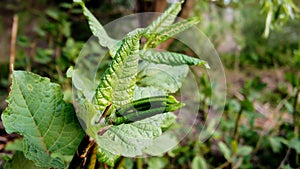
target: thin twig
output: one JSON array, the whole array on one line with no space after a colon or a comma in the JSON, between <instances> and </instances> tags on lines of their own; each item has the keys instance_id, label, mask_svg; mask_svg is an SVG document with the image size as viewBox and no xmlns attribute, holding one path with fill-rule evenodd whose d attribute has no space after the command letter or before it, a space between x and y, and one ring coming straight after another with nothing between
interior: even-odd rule
<instances>
[{"instance_id":1,"label":"thin twig","mask_svg":"<svg viewBox=\"0 0 300 169\"><path fill-rule=\"evenodd\" d=\"M299 133L298 129L299 131L298 124L298 102L300 91L299 89L297 89L294 102L293 109L294 109L293 116L294 130L296 139L299 135Z\"/></svg>"},{"instance_id":2,"label":"thin twig","mask_svg":"<svg viewBox=\"0 0 300 169\"><path fill-rule=\"evenodd\" d=\"M238 138L239 134L238 133L238 129L241 117L243 110L243 108L242 105L238 113L235 123L233 137L234 140L237 141L238 144Z\"/></svg>"},{"instance_id":3,"label":"thin twig","mask_svg":"<svg viewBox=\"0 0 300 169\"><path fill-rule=\"evenodd\" d=\"M298 116L299 111L298 110L298 103L300 91L300 89L297 88L295 98L294 104L293 106L294 110L293 114L294 112L293 116L294 128L295 138L298 139L299 135L299 131ZM299 162L299 155L297 152L296 154L295 161L297 165Z\"/></svg>"},{"instance_id":4,"label":"thin twig","mask_svg":"<svg viewBox=\"0 0 300 169\"><path fill-rule=\"evenodd\" d=\"M226 161L226 162L217 167L216 169L222 169L229 166L231 163L228 161Z\"/></svg>"},{"instance_id":5,"label":"thin twig","mask_svg":"<svg viewBox=\"0 0 300 169\"><path fill-rule=\"evenodd\" d=\"M278 169L281 169L287 160L291 150L291 148L288 148L288 150L284 158L281 162L279 166L278 165Z\"/></svg>"},{"instance_id":6,"label":"thin twig","mask_svg":"<svg viewBox=\"0 0 300 169\"><path fill-rule=\"evenodd\" d=\"M13 20L12 31L11 42L10 53L10 57L9 74L9 79L8 92L10 92L10 88L12 81L12 77L13 69L14 69L13 67L15 62L16 46L16 41L18 26L18 15L14 15Z\"/></svg>"}]
</instances>

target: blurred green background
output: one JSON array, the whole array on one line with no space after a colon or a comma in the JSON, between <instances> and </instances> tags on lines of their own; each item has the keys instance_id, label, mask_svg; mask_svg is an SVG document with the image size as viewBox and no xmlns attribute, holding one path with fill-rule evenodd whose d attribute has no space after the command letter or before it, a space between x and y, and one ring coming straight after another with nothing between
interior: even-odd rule
<instances>
[{"instance_id":1,"label":"blurred green background","mask_svg":"<svg viewBox=\"0 0 300 169\"><path fill-rule=\"evenodd\" d=\"M191 168L195 169L212 168L294 168L300 167L300 139L299 135L300 113L299 109L300 71L300 23L299 12L300 2L295 0L213 0L188 0L183 4L183 9L179 16L185 18L192 16L200 16L203 20L198 26L208 37L216 47L225 69L227 84L227 100L222 120L217 130L210 139L203 143L193 136L193 132L200 131L200 127L196 126L190 135L176 147L161 157L154 157L143 159L135 159L123 158L119 168L148 168L152 169L175 168ZM1 0L0 7L0 113L6 108L5 98L8 96L10 47L13 18L14 14L18 16L18 31L16 41L16 55L14 69L27 70L48 77L53 81L61 84L66 97L71 98L71 82L65 75L68 68L73 65L84 43L91 35L87 22L78 6L74 6L70 0L30 0L26 1L18 0ZM86 5L100 21L104 24L126 15L139 12L162 12L172 0L106 0L100 1L86 0ZM202 76L198 81L201 92L201 105L199 113L208 111L210 105L211 89L208 77ZM7 135L1 122L0 129L0 153L2 165L12 152L5 151L5 144L19 136L15 135ZM171 41L161 47L189 54L193 54L187 48Z\"/></svg>"}]
</instances>

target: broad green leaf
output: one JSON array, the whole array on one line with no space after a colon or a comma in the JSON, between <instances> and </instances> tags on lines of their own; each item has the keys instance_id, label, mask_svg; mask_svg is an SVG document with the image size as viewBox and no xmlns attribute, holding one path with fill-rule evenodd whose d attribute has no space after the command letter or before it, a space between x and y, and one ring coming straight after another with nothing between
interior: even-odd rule
<instances>
[{"instance_id":1,"label":"broad green leaf","mask_svg":"<svg viewBox=\"0 0 300 169\"><path fill-rule=\"evenodd\" d=\"M163 64L155 64L144 61L144 62L140 63L139 66L139 72L137 78L137 85L142 87L146 87L150 86L157 89L164 91L168 93L174 93L180 88L181 88L183 80L184 80L188 73L189 69L187 65L173 66L171 66Z\"/></svg>"},{"instance_id":2,"label":"broad green leaf","mask_svg":"<svg viewBox=\"0 0 300 169\"><path fill-rule=\"evenodd\" d=\"M24 136L23 146L23 150L25 157L35 162L37 166L52 168L50 167L61 168L66 167L66 161L63 160L64 156L73 155L75 152L84 134L84 132L80 126L75 116L75 112L72 104L68 104L63 101L63 96L59 84L51 83L49 79L41 77L35 74L23 71L14 71L12 77L12 82L11 91L7 101L9 105L3 113L2 116L3 123L8 133L16 132Z\"/></svg>"},{"instance_id":3,"label":"broad green leaf","mask_svg":"<svg viewBox=\"0 0 300 169\"><path fill-rule=\"evenodd\" d=\"M173 66L184 65L193 65L200 66L204 65L207 68L209 68L209 66L207 62L199 59L197 58L190 57L186 55L177 53L169 52L159 52L152 50L148 49L150 50L144 50L140 51L140 55L141 59L145 60L152 63L161 64L165 64Z\"/></svg>"},{"instance_id":4,"label":"broad green leaf","mask_svg":"<svg viewBox=\"0 0 300 169\"><path fill-rule=\"evenodd\" d=\"M192 161L192 169L208 169L208 167L204 158L203 157L198 155L199 156L195 156Z\"/></svg>"},{"instance_id":5,"label":"broad green leaf","mask_svg":"<svg viewBox=\"0 0 300 169\"><path fill-rule=\"evenodd\" d=\"M104 28L94 15L86 8L84 2L83 4L82 0L72 0L76 3L80 4L82 8L84 14L88 20L89 26L93 34L93 35L97 37L101 46L109 48L111 56L114 57L116 52L118 48L118 40L112 39L106 32Z\"/></svg>"},{"instance_id":6,"label":"broad green leaf","mask_svg":"<svg viewBox=\"0 0 300 169\"><path fill-rule=\"evenodd\" d=\"M138 54L140 43L139 41L142 35L143 29L138 29L128 34L122 41L122 44L115 57L101 78L100 84L97 87L94 99L97 105L97 109L101 111L105 110L106 107L111 104L117 108L128 103L132 100L136 79L138 64Z\"/></svg>"},{"instance_id":7,"label":"broad green leaf","mask_svg":"<svg viewBox=\"0 0 300 169\"><path fill-rule=\"evenodd\" d=\"M150 32L147 34L145 34L145 37L149 39L148 40L145 46L147 47L145 48L151 47L153 48L165 41L174 36L186 30L199 23L201 18L195 17L187 19L176 23L169 26L165 26L161 31L155 32Z\"/></svg>"},{"instance_id":8,"label":"broad green leaf","mask_svg":"<svg viewBox=\"0 0 300 169\"><path fill-rule=\"evenodd\" d=\"M153 33L161 31L165 26L168 26L172 24L175 20L178 14L181 10L181 6L183 2L183 1L179 2L176 2L171 4L169 8L162 14L153 21L146 29L147 33Z\"/></svg>"},{"instance_id":9,"label":"broad green leaf","mask_svg":"<svg viewBox=\"0 0 300 169\"><path fill-rule=\"evenodd\" d=\"M39 167L35 165L33 161L29 160L24 156L23 152L19 151L18 152L17 150L13 156L12 160L7 163L5 167L7 169L22 169L20 168L25 169L46 169L48 168Z\"/></svg>"}]
</instances>

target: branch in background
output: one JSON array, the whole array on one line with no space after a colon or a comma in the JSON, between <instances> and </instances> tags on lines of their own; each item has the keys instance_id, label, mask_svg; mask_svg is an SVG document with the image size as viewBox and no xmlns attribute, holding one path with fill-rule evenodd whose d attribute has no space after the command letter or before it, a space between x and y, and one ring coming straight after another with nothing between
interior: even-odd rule
<instances>
[{"instance_id":1,"label":"branch in background","mask_svg":"<svg viewBox=\"0 0 300 169\"><path fill-rule=\"evenodd\" d=\"M13 18L12 33L11 39L10 56L9 73L9 77L8 92L10 92L10 88L12 81L12 76L13 68L15 61L16 45L16 41L18 26L18 16L16 15L15 14Z\"/></svg>"}]
</instances>

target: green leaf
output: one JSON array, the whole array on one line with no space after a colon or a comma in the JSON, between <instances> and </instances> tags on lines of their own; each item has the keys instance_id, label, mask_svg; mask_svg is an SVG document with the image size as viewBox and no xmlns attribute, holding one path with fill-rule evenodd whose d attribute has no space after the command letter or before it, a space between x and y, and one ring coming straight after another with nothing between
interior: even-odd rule
<instances>
[{"instance_id":1,"label":"green leaf","mask_svg":"<svg viewBox=\"0 0 300 169\"><path fill-rule=\"evenodd\" d=\"M33 161L27 159L21 151L16 151L11 161L6 164L5 168L8 169L18 169L22 168L23 169L47 169L45 168L36 166Z\"/></svg>"},{"instance_id":2,"label":"green leaf","mask_svg":"<svg viewBox=\"0 0 300 169\"><path fill-rule=\"evenodd\" d=\"M116 155L121 155L129 157L133 157L138 156L143 154L143 149L148 146L152 144L152 140L157 137L161 135L162 132L159 125L158 127L156 124L161 124L158 122L154 122L146 123L142 121L139 121L134 123L128 124L122 124L117 126L113 126L108 129L103 136L99 136L96 140L99 146L100 147Z\"/></svg>"},{"instance_id":3,"label":"green leaf","mask_svg":"<svg viewBox=\"0 0 300 169\"><path fill-rule=\"evenodd\" d=\"M300 138L296 138L292 139L289 143L289 147L295 150L296 150L296 151L299 155L300 151Z\"/></svg>"},{"instance_id":4,"label":"green leaf","mask_svg":"<svg viewBox=\"0 0 300 169\"><path fill-rule=\"evenodd\" d=\"M25 157L35 162L37 166L52 168L50 167L61 168L66 167L66 161L63 160L64 156L70 155L74 154L84 134L84 133L77 120L73 106L64 102L62 93L59 84L51 83L49 79L41 77L35 74L23 71L14 71L12 77L12 82L11 91L7 101L9 105L2 114L3 123L8 133L16 132L24 136L23 149Z\"/></svg>"},{"instance_id":5,"label":"green leaf","mask_svg":"<svg viewBox=\"0 0 300 169\"><path fill-rule=\"evenodd\" d=\"M280 151L282 148L282 143L281 143L284 139L280 137L272 137L268 138L268 139L270 143L270 145L274 153L276 153L280 152Z\"/></svg>"},{"instance_id":6,"label":"green leaf","mask_svg":"<svg viewBox=\"0 0 300 169\"><path fill-rule=\"evenodd\" d=\"M133 96L133 100L135 100L147 97L156 96L162 96L167 95L167 93L161 90L154 88L150 86L146 87L135 86L134 94Z\"/></svg>"},{"instance_id":7,"label":"green leaf","mask_svg":"<svg viewBox=\"0 0 300 169\"><path fill-rule=\"evenodd\" d=\"M201 156L198 155L194 157L192 161L192 169L208 169L205 159Z\"/></svg>"},{"instance_id":8,"label":"green leaf","mask_svg":"<svg viewBox=\"0 0 300 169\"><path fill-rule=\"evenodd\" d=\"M167 158L159 157L151 157L149 160L147 169L161 169L165 168L168 163L168 159Z\"/></svg>"},{"instance_id":9,"label":"green leaf","mask_svg":"<svg viewBox=\"0 0 300 169\"><path fill-rule=\"evenodd\" d=\"M237 155L245 156L250 155L253 149L251 146L239 146L238 148Z\"/></svg>"},{"instance_id":10,"label":"green leaf","mask_svg":"<svg viewBox=\"0 0 300 169\"><path fill-rule=\"evenodd\" d=\"M169 26L165 26L161 31L155 32L150 32L147 34L145 34L145 37L149 39L148 40L145 46L147 47L151 47L153 48L165 41L174 36L186 30L199 23L201 18L195 17L192 18L186 19L182 21L176 23Z\"/></svg>"},{"instance_id":11,"label":"green leaf","mask_svg":"<svg viewBox=\"0 0 300 169\"><path fill-rule=\"evenodd\" d=\"M159 52L152 50L148 49L150 50L144 50L140 51L140 55L141 59L145 60L152 63L161 64L165 64L173 66L184 65L184 64L189 65L193 65L200 66L204 65L207 68L209 68L209 66L207 62L199 59L197 58L193 58L186 55L177 53L169 52Z\"/></svg>"},{"instance_id":12,"label":"green leaf","mask_svg":"<svg viewBox=\"0 0 300 169\"><path fill-rule=\"evenodd\" d=\"M98 158L103 162L109 165L113 165L114 161L121 155L126 156L134 156L141 155L146 147L153 144L153 139L161 135L161 126L168 126L167 123L171 123L174 113L167 113L160 116L154 116L150 118L137 122L129 124L124 124L117 126L111 126L101 137L97 133L102 128L98 125L94 125L91 123L85 123L93 120L92 113L93 115L96 111L93 105L86 100L84 105L79 107L85 107L86 111L81 110L82 112L78 114L81 122L85 127L87 134L94 138L99 147L99 153Z\"/></svg>"},{"instance_id":13,"label":"green leaf","mask_svg":"<svg viewBox=\"0 0 300 169\"><path fill-rule=\"evenodd\" d=\"M144 152L149 155L156 156L163 156L164 153L169 151L177 145L179 141L174 134L175 133L169 132L165 132L167 133L163 133L160 137L154 139L152 144L144 149ZM176 117L175 115L170 113L170 114L175 116L176 119ZM165 118L163 117L156 117L159 118ZM173 116L168 116L171 117ZM164 123L163 121L162 124ZM174 124L173 122L172 124Z\"/></svg>"},{"instance_id":14,"label":"green leaf","mask_svg":"<svg viewBox=\"0 0 300 169\"><path fill-rule=\"evenodd\" d=\"M82 8L84 14L88 20L89 26L93 34L93 35L97 37L101 46L109 48L111 56L114 57L116 52L118 48L118 40L113 39L110 37L109 37L104 28L94 15L86 8L84 2L83 4L82 0L73 0L73 2L80 4Z\"/></svg>"},{"instance_id":15,"label":"green leaf","mask_svg":"<svg viewBox=\"0 0 300 169\"><path fill-rule=\"evenodd\" d=\"M285 76L286 80L290 83L292 83L290 84L294 87L298 87L300 83L300 81L298 77L297 78L296 74L292 73L286 73Z\"/></svg>"},{"instance_id":16,"label":"green leaf","mask_svg":"<svg viewBox=\"0 0 300 169\"><path fill-rule=\"evenodd\" d=\"M171 66L163 64L157 64L149 63L145 61L140 64L139 65L139 72L137 78L137 85L142 87L146 87L151 86L157 89L164 91L168 93L174 93L180 88L181 88L183 80L184 80L188 73L189 69L187 65L175 66Z\"/></svg>"},{"instance_id":17,"label":"green leaf","mask_svg":"<svg viewBox=\"0 0 300 169\"><path fill-rule=\"evenodd\" d=\"M147 33L155 33L163 30L164 27L167 26L171 25L175 20L178 14L181 10L181 4L184 2L182 1L180 2L178 2L172 3L168 9L151 23L146 29Z\"/></svg>"},{"instance_id":18,"label":"green leaf","mask_svg":"<svg viewBox=\"0 0 300 169\"><path fill-rule=\"evenodd\" d=\"M102 162L110 166L114 166L116 161L119 159L120 155L117 155L113 154L110 152L100 148L98 148L97 157L98 161L101 162Z\"/></svg>"},{"instance_id":19,"label":"green leaf","mask_svg":"<svg viewBox=\"0 0 300 169\"><path fill-rule=\"evenodd\" d=\"M231 161L231 152L227 145L223 142L219 142L218 144L219 150L220 150L227 161Z\"/></svg>"},{"instance_id":20,"label":"green leaf","mask_svg":"<svg viewBox=\"0 0 300 169\"><path fill-rule=\"evenodd\" d=\"M101 111L105 110L106 107L111 104L117 108L128 103L132 100L134 88L136 82L136 78L138 65L138 61L139 41L142 35L143 29L138 29L128 34L122 41L122 44L115 57L101 78L100 84L97 87L94 99L97 105L97 109Z\"/></svg>"},{"instance_id":21,"label":"green leaf","mask_svg":"<svg viewBox=\"0 0 300 169\"><path fill-rule=\"evenodd\" d=\"M19 138L21 139L17 139L12 142L8 142L5 147L5 150L10 151L23 151L23 138Z\"/></svg>"}]
</instances>

